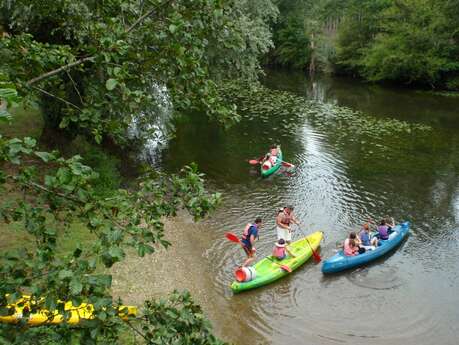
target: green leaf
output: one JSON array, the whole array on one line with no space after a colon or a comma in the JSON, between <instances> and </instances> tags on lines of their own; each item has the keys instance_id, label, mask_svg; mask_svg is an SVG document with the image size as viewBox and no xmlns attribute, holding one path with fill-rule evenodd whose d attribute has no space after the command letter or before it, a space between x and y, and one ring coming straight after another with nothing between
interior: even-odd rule
<instances>
[{"instance_id":1,"label":"green leaf","mask_svg":"<svg viewBox=\"0 0 459 345\"><path fill-rule=\"evenodd\" d=\"M109 249L109 253L111 257L117 259L118 261L124 258L124 254L123 250L119 247L114 246Z\"/></svg>"},{"instance_id":2,"label":"green leaf","mask_svg":"<svg viewBox=\"0 0 459 345\"><path fill-rule=\"evenodd\" d=\"M58 276L60 280L65 280L65 279L73 277L73 272L69 270L62 270L60 271Z\"/></svg>"},{"instance_id":3,"label":"green leaf","mask_svg":"<svg viewBox=\"0 0 459 345\"><path fill-rule=\"evenodd\" d=\"M118 82L116 79L111 78L107 80L105 85L107 90L111 91L112 90L117 86Z\"/></svg>"},{"instance_id":4,"label":"green leaf","mask_svg":"<svg viewBox=\"0 0 459 345\"><path fill-rule=\"evenodd\" d=\"M170 24L169 27L169 31L173 34L176 32L177 28L177 26L173 24Z\"/></svg>"},{"instance_id":5,"label":"green leaf","mask_svg":"<svg viewBox=\"0 0 459 345\"><path fill-rule=\"evenodd\" d=\"M83 288L83 286L81 282L78 278L75 278L71 280L69 286L71 294L76 295L80 294Z\"/></svg>"},{"instance_id":6,"label":"green leaf","mask_svg":"<svg viewBox=\"0 0 459 345\"><path fill-rule=\"evenodd\" d=\"M54 159L55 157L54 155L48 152L35 152L35 155L42 159L45 162L49 162L49 161Z\"/></svg>"}]
</instances>

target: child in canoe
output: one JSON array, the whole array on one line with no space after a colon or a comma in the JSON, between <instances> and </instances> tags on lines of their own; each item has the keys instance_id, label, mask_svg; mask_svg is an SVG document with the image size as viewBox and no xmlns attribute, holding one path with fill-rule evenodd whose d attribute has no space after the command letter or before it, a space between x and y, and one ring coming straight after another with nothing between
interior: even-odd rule
<instances>
[{"instance_id":1,"label":"child in canoe","mask_svg":"<svg viewBox=\"0 0 459 345\"><path fill-rule=\"evenodd\" d=\"M289 250L286 245L285 240L281 238L275 244L275 246L273 250L272 256L279 260L282 260L286 258L287 256L287 254L292 257L295 257Z\"/></svg>"},{"instance_id":2,"label":"child in canoe","mask_svg":"<svg viewBox=\"0 0 459 345\"><path fill-rule=\"evenodd\" d=\"M393 232L393 227L395 227L395 223L393 219L392 217L389 221L383 218L377 228L378 232L378 236L380 240L387 240L389 239L389 235ZM388 218L387 215L386 218Z\"/></svg>"},{"instance_id":3,"label":"child in canoe","mask_svg":"<svg viewBox=\"0 0 459 345\"><path fill-rule=\"evenodd\" d=\"M369 250L373 249L378 246L378 240L376 237L372 237L370 232L370 228L368 223L364 223L366 224L363 224L362 230L360 231L359 236L361 242L361 246L367 250Z\"/></svg>"},{"instance_id":4,"label":"child in canoe","mask_svg":"<svg viewBox=\"0 0 459 345\"><path fill-rule=\"evenodd\" d=\"M268 170L275 165L276 165L278 157L279 146L275 145L270 146L270 150L265 156L263 160L262 166L264 170Z\"/></svg>"},{"instance_id":5,"label":"child in canoe","mask_svg":"<svg viewBox=\"0 0 459 345\"><path fill-rule=\"evenodd\" d=\"M365 248L361 247L360 246L361 242L359 238L356 234L355 232L351 232L348 237L344 242L344 246L343 244L344 249L343 251L345 256L354 256L356 255L365 253Z\"/></svg>"},{"instance_id":6,"label":"child in canoe","mask_svg":"<svg viewBox=\"0 0 459 345\"><path fill-rule=\"evenodd\" d=\"M349 238L345 240L344 245L344 251L343 251L345 256L354 256L359 254L359 248L357 245L355 240Z\"/></svg>"}]
</instances>

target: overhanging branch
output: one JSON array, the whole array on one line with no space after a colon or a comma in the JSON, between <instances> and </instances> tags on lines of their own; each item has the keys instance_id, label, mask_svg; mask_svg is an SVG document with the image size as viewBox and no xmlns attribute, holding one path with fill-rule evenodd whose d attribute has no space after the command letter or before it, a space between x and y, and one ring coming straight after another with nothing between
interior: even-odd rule
<instances>
[{"instance_id":1,"label":"overhanging branch","mask_svg":"<svg viewBox=\"0 0 459 345\"><path fill-rule=\"evenodd\" d=\"M30 86L35 83L44 79L52 76L76 66L88 61L92 60L95 56L91 56L89 57L85 57L66 65L41 75L30 80L26 83L29 87Z\"/></svg>"},{"instance_id":2,"label":"overhanging branch","mask_svg":"<svg viewBox=\"0 0 459 345\"><path fill-rule=\"evenodd\" d=\"M25 83L29 86L37 82L52 76L88 61L91 61L96 56L88 56L90 57L85 57L63 66L43 74L30 80ZM175 0L168 0L163 3L155 7L137 19L130 27L125 30L125 33L128 34L148 17L152 15L156 10L169 4Z\"/></svg>"}]
</instances>

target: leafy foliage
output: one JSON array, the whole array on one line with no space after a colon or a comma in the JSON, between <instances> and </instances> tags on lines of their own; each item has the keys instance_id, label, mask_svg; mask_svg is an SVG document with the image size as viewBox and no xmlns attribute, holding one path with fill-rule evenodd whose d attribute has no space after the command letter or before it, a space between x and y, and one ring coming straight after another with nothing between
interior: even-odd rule
<instances>
[{"instance_id":1,"label":"leafy foliage","mask_svg":"<svg viewBox=\"0 0 459 345\"><path fill-rule=\"evenodd\" d=\"M279 24L280 28L275 31L274 39L276 46L275 50L271 54L271 63L277 64L283 66L298 68L304 68L309 64L311 52L309 39L306 34L302 20L298 17L294 17L292 18L286 18L282 24Z\"/></svg>"},{"instance_id":2,"label":"leafy foliage","mask_svg":"<svg viewBox=\"0 0 459 345\"><path fill-rule=\"evenodd\" d=\"M338 48L338 65L345 70L360 74L368 80L377 81L387 80L400 82L422 84L432 86L455 86L447 80L452 80L459 72L459 63L457 56L459 49L459 42L457 38L457 32L451 24L456 20L449 14L451 2L447 1L405 0L400 1L386 0L370 1L350 1L351 5L347 9L345 19L339 33Z\"/></svg>"},{"instance_id":3,"label":"leafy foliage","mask_svg":"<svg viewBox=\"0 0 459 345\"><path fill-rule=\"evenodd\" d=\"M172 344L195 345L217 345L224 344L213 336L208 322L205 318L200 307L194 304L189 293L180 294L176 290L168 300L150 301L145 301L145 313L144 318L148 321L143 324L142 332L146 335L147 344ZM170 331L173 326L173 332Z\"/></svg>"},{"instance_id":4,"label":"leafy foliage","mask_svg":"<svg viewBox=\"0 0 459 345\"><path fill-rule=\"evenodd\" d=\"M195 166L184 167L180 175L165 175L152 171L147 172L133 191L118 190L109 197L103 197L94 191L93 184L98 176L92 169L83 164L80 155L66 159L59 156L57 152L44 152L36 150L35 139L6 139L0 135L0 164L9 168L0 173L2 191L18 196L0 205L0 218L5 222L20 222L33 241L16 250L5 252L0 256L0 312L4 315L13 312L6 304L14 302L24 294L30 294L34 304L30 312L43 308L64 313L64 301L70 301L77 306L84 301L93 304L95 318L80 328L70 328L65 324L46 330L30 330L21 323L17 327L1 326L0 335L7 342L27 343L34 334L46 333L49 342L69 342L79 338L82 343L114 343L119 336L121 322L114 307L119 305L122 301L114 301L110 293L111 276L101 273L101 268L108 268L125 257L127 248L132 248L141 256L152 253L158 245L166 247L170 244L164 239L163 218L175 215L179 209L184 208L196 219L203 217L216 206L220 198L218 194L208 195L203 186L203 175L198 173ZM94 239L91 243L77 245L71 254L58 255L59 238L75 222L83 223ZM187 298L175 300L176 306L184 304L182 312L192 312L196 309ZM208 336L208 325L202 320L195 328L203 327L202 340ZM178 342L188 338L184 335L176 337ZM146 319L147 327L158 327ZM39 173L38 164L45 170ZM172 322L166 327L174 327ZM167 325L161 324L164 330Z\"/></svg>"},{"instance_id":5,"label":"leafy foliage","mask_svg":"<svg viewBox=\"0 0 459 345\"><path fill-rule=\"evenodd\" d=\"M296 68L303 68L309 64L317 65L317 69L329 70L331 65L336 73L346 73L362 77L371 81L390 81L436 87L458 88L459 68L459 61L457 57L459 52L458 13L459 3L455 0L441 0L433 2L426 0L331 0L324 1L305 0L279 0L280 16L279 22L273 26L275 47L269 54L269 63Z\"/></svg>"},{"instance_id":6,"label":"leafy foliage","mask_svg":"<svg viewBox=\"0 0 459 345\"><path fill-rule=\"evenodd\" d=\"M91 136L99 143L106 135L121 143L125 140L124 133L133 116L157 102L148 91L148 86L156 83L167 87L176 110L204 109L213 118L226 124L238 119L232 103L225 103L217 92L216 82L223 77L255 77L259 69L258 56L265 53L271 43L268 22L274 19L277 12L270 0L245 1L183 0L151 0L139 2L132 0L116 0L102 3L84 0L75 1L63 0L55 1L51 6L39 1L20 0L12 2L3 2L0 8L0 23L9 33L0 42L1 71L14 82L21 95L39 96L48 126L66 129L69 135L81 133Z\"/></svg>"}]
</instances>

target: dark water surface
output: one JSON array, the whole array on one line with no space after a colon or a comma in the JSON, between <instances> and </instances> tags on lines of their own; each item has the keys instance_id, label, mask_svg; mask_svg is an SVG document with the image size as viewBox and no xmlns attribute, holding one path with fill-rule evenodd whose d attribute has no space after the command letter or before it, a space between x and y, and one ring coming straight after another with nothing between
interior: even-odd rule
<instances>
[{"instance_id":1,"label":"dark water surface","mask_svg":"<svg viewBox=\"0 0 459 345\"><path fill-rule=\"evenodd\" d=\"M312 83L300 73L270 72L263 82L271 89L284 90L325 104L318 108L345 106L362 112L364 116L385 121L396 119L429 126L427 131L359 133L354 133L348 122L329 127L320 125L301 114L269 118L253 115L255 119L245 120L227 132L204 120L192 122L181 121L177 126L177 137L171 141L162 158L163 166L167 171L175 171L184 164L195 161L206 175L211 187L224 193L224 204L206 223L201 240L208 242L208 250L203 254L215 279L209 280L208 285L219 297L209 303L217 316L213 321L218 334L227 340L240 344L446 344L459 344L459 99L400 89L389 89L345 79L321 78ZM411 235L394 253L373 264L332 276L323 276L318 265L311 260L288 277L271 285L234 296L229 288L235 265L244 259L241 248L224 239L224 231L241 232L246 223L261 215L265 221L257 247L259 257L269 254L275 241L274 210L286 204L293 204L306 233L322 229L326 235L320 252L323 259L335 254L337 241L343 240L349 231L354 230L369 216L376 218L389 214L397 220L411 221ZM267 179L261 179L246 160L260 156L273 141L282 144L285 160L296 164L293 175L282 173Z\"/></svg>"}]
</instances>

